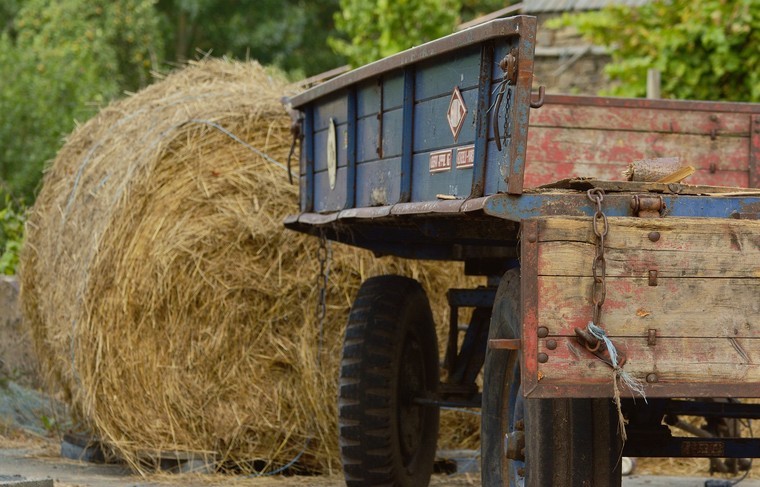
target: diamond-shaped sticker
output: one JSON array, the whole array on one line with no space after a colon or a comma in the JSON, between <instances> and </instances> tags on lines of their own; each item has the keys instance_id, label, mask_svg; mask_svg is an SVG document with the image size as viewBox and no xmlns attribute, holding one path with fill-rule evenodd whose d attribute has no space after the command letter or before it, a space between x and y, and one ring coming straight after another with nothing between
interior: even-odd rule
<instances>
[{"instance_id":1,"label":"diamond-shaped sticker","mask_svg":"<svg viewBox=\"0 0 760 487\"><path fill-rule=\"evenodd\" d=\"M456 142L459 134L464 124L467 111L462 95L458 87L455 88L452 94L447 112L447 117L454 140Z\"/></svg>"}]
</instances>

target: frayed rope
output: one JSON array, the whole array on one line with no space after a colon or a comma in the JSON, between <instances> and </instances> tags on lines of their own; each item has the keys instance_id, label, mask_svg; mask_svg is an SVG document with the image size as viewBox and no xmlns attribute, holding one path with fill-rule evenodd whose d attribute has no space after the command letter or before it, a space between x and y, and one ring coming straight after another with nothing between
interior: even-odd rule
<instances>
[{"instance_id":1,"label":"frayed rope","mask_svg":"<svg viewBox=\"0 0 760 487\"><path fill-rule=\"evenodd\" d=\"M612 377L614 397L613 398L617 408L620 432L622 441L625 442L627 438L625 426L627 422L624 417L622 411L620 395L620 391L618 385L618 380L622 381L634 395L639 394L647 403L643 382L632 376L618 365L618 353L615 346L607 336L605 330L591 322L589 322L586 329L596 338L604 342L609 353L611 364L613 368L613 377Z\"/></svg>"}]
</instances>

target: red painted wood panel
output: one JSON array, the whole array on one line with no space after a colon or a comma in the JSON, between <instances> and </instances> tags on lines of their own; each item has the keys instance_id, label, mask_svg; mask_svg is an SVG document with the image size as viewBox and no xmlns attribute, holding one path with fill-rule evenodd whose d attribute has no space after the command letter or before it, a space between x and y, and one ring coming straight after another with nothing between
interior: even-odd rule
<instances>
[{"instance_id":1,"label":"red painted wood panel","mask_svg":"<svg viewBox=\"0 0 760 487\"><path fill-rule=\"evenodd\" d=\"M535 110L531 113L531 125L547 127L570 127L606 130L616 130L710 135L714 129L718 135L737 135L746 137L749 132L749 118L747 114L724 112L706 112L637 108L545 104L541 109Z\"/></svg>"},{"instance_id":2,"label":"red painted wood panel","mask_svg":"<svg viewBox=\"0 0 760 487\"><path fill-rule=\"evenodd\" d=\"M569 177L588 177L610 180L623 180L622 173L630 163L637 160L662 157L679 157L683 164L695 167L697 172L684 181L688 184L746 187L753 183L750 179L753 120L760 115L760 104L738 104L714 102L623 100L609 98L560 96L547 98L547 103L541 108L531 112L525 176L526 187L533 187Z\"/></svg>"}]
</instances>

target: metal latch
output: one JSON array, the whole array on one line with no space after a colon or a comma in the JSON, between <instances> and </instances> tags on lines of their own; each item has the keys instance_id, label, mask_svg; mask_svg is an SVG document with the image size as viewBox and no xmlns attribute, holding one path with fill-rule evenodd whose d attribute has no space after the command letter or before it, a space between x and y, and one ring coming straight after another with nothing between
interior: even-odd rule
<instances>
[{"instance_id":1,"label":"metal latch","mask_svg":"<svg viewBox=\"0 0 760 487\"><path fill-rule=\"evenodd\" d=\"M645 194L643 195L634 195L630 205L635 216L645 218L658 218L662 216L662 212L667 208L661 195L651 195Z\"/></svg>"}]
</instances>

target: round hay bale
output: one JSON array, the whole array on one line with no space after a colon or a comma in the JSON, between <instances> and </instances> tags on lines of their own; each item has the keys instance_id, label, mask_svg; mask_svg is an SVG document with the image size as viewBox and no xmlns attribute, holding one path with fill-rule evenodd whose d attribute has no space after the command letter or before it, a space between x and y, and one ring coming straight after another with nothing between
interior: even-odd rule
<instances>
[{"instance_id":1,"label":"round hay bale","mask_svg":"<svg viewBox=\"0 0 760 487\"><path fill-rule=\"evenodd\" d=\"M269 470L295 459L311 470L331 472L337 468L336 382L342 332L353 296L361 282L374 274L395 273L417 278L429 292L440 330L445 330L445 291L461 273L461 266L374 258L368 252L333 244L326 319L321 328L317 320L318 240L283 229L283 216L297 211L297 186L288 185L284 162L290 146L289 118L279 101L286 91L286 81L257 64L207 60L195 63L136 94L108 106L72 134L45 175L42 190L30 214L21 268L22 304L44 370L48 370L52 384L64 392L78 418L137 470L152 466L145 461L170 450L203 454L219 463L249 469L264 462ZM477 418L450 417L457 438L477 441Z\"/></svg>"}]
</instances>

